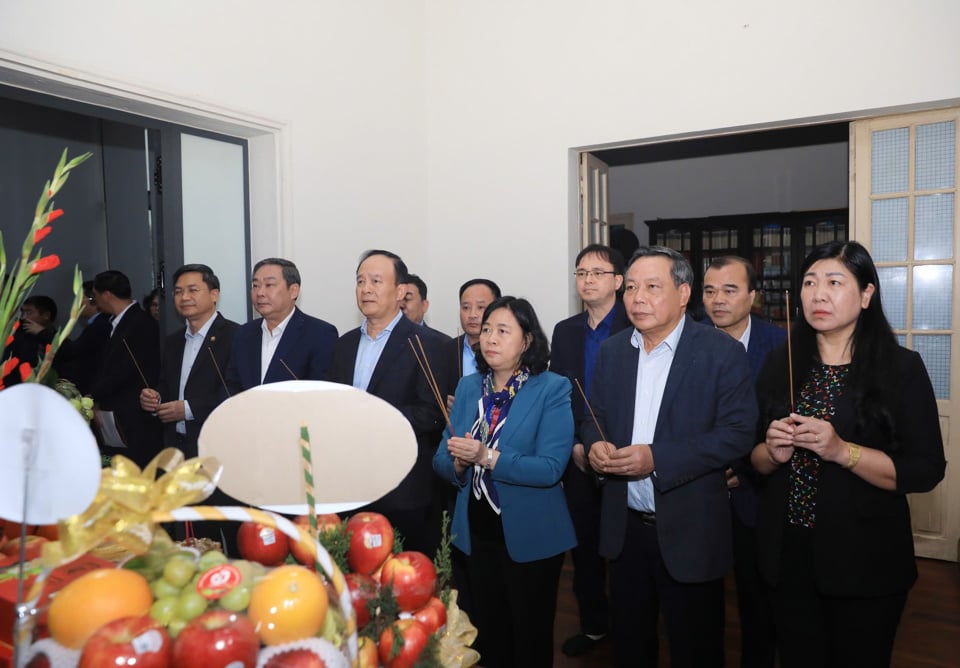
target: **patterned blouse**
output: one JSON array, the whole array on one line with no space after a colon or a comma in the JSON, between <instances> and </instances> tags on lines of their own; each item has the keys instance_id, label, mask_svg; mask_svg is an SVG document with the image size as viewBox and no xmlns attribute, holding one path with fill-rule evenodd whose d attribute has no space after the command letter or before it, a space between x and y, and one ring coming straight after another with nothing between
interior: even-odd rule
<instances>
[{"instance_id":1,"label":"patterned blouse","mask_svg":"<svg viewBox=\"0 0 960 668\"><path fill-rule=\"evenodd\" d=\"M806 528L814 528L816 520L816 499L821 458L812 451L797 447L790 460L788 505L787 516L790 524ZM796 413L830 422L835 413L837 402L845 388L849 365L829 366L818 362L808 379L801 388L796 407Z\"/></svg>"}]
</instances>

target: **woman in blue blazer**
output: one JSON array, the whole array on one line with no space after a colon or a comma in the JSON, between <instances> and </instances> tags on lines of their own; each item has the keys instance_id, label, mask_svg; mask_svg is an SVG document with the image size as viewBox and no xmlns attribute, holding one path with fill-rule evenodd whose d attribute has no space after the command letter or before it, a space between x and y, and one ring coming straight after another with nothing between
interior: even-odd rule
<instances>
[{"instance_id":1,"label":"woman in blue blazer","mask_svg":"<svg viewBox=\"0 0 960 668\"><path fill-rule=\"evenodd\" d=\"M452 526L453 545L465 554L472 599L471 617L478 630L476 646L484 666L552 666L554 621L558 584L565 551L577 543L560 482L569 459L573 433L569 380L548 371L549 345L532 307L527 300L507 296L492 302L485 311L479 342L478 373L464 377L457 386L450 419L455 436L448 427L432 461L437 474L459 488Z\"/></svg>"}]
</instances>

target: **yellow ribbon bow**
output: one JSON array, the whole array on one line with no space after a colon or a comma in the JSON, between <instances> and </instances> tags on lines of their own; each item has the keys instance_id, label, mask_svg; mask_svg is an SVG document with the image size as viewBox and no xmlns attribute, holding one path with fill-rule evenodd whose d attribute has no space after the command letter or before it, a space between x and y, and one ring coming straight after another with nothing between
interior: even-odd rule
<instances>
[{"instance_id":1,"label":"yellow ribbon bow","mask_svg":"<svg viewBox=\"0 0 960 668\"><path fill-rule=\"evenodd\" d=\"M140 554L147 551L154 533L154 524L150 517L155 510L164 512L203 501L215 490L223 468L215 457L186 459L176 448L167 448L160 452L142 471L135 463L123 456L113 456L110 467L103 469L98 493L89 507L82 513L59 522L59 541L43 544L42 564L51 568L70 562L92 549L107 538L133 553ZM166 472L156 480L158 470Z\"/></svg>"}]
</instances>

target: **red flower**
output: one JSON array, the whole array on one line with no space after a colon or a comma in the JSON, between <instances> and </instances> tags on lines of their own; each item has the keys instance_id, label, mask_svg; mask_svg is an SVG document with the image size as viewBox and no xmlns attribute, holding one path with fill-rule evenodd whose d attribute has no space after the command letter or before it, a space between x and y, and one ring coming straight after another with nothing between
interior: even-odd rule
<instances>
[{"instance_id":1,"label":"red flower","mask_svg":"<svg viewBox=\"0 0 960 668\"><path fill-rule=\"evenodd\" d=\"M16 332L20 325L20 320L15 320L11 332Z\"/></svg>"},{"instance_id":2,"label":"red flower","mask_svg":"<svg viewBox=\"0 0 960 668\"><path fill-rule=\"evenodd\" d=\"M26 382L30 376L32 372L32 367L27 361L19 365L19 370L22 382Z\"/></svg>"},{"instance_id":3,"label":"red flower","mask_svg":"<svg viewBox=\"0 0 960 668\"><path fill-rule=\"evenodd\" d=\"M19 359L16 357L12 357L5 362L4 363L2 369L2 373L0 373L0 378L6 377L19 364Z\"/></svg>"},{"instance_id":4,"label":"red flower","mask_svg":"<svg viewBox=\"0 0 960 668\"><path fill-rule=\"evenodd\" d=\"M52 269L60 265L60 258L56 255L49 255L36 260L32 265L30 274L33 275L38 274Z\"/></svg>"},{"instance_id":5,"label":"red flower","mask_svg":"<svg viewBox=\"0 0 960 668\"><path fill-rule=\"evenodd\" d=\"M44 352L45 355L49 354L49 352L51 348L51 344L46 344Z\"/></svg>"},{"instance_id":6,"label":"red flower","mask_svg":"<svg viewBox=\"0 0 960 668\"><path fill-rule=\"evenodd\" d=\"M64 214L63 209L59 209L55 210L51 210L48 214L47 223L51 223L58 218Z\"/></svg>"},{"instance_id":7,"label":"red flower","mask_svg":"<svg viewBox=\"0 0 960 668\"><path fill-rule=\"evenodd\" d=\"M11 334L12 335L8 336L6 341L5 346L10 346L11 344L14 340L14 336Z\"/></svg>"},{"instance_id":8,"label":"red flower","mask_svg":"<svg viewBox=\"0 0 960 668\"><path fill-rule=\"evenodd\" d=\"M35 246L52 231L52 228L48 226L44 226L35 232L34 241Z\"/></svg>"}]
</instances>

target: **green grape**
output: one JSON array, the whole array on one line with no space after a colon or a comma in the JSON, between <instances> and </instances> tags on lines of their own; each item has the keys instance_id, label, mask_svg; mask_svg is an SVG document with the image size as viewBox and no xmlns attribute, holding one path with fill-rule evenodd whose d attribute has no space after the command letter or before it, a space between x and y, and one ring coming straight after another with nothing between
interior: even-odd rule
<instances>
[{"instance_id":1,"label":"green grape","mask_svg":"<svg viewBox=\"0 0 960 668\"><path fill-rule=\"evenodd\" d=\"M92 398L88 396L85 396L80 399L81 406L85 409L93 409L94 402Z\"/></svg>"},{"instance_id":2,"label":"green grape","mask_svg":"<svg viewBox=\"0 0 960 668\"><path fill-rule=\"evenodd\" d=\"M222 552L215 550L211 550L200 556L197 568L203 573L214 566L225 563L229 560L227 558Z\"/></svg>"},{"instance_id":3,"label":"green grape","mask_svg":"<svg viewBox=\"0 0 960 668\"><path fill-rule=\"evenodd\" d=\"M171 637L175 639L187 624L188 622L182 619L174 618L168 625L168 631Z\"/></svg>"},{"instance_id":4,"label":"green grape","mask_svg":"<svg viewBox=\"0 0 960 668\"><path fill-rule=\"evenodd\" d=\"M161 577L150 584L150 587L155 599L159 599L169 597L178 597L182 588L172 584L164 578Z\"/></svg>"},{"instance_id":5,"label":"green grape","mask_svg":"<svg viewBox=\"0 0 960 668\"><path fill-rule=\"evenodd\" d=\"M225 594L220 600L220 606L228 611L239 612L246 610L250 603L251 591L251 587L245 584L241 583Z\"/></svg>"},{"instance_id":6,"label":"green grape","mask_svg":"<svg viewBox=\"0 0 960 668\"><path fill-rule=\"evenodd\" d=\"M168 596L156 600L152 606L149 613L152 618L164 625L169 625L174 618L178 600L177 596Z\"/></svg>"},{"instance_id":7,"label":"green grape","mask_svg":"<svg viewBox=\"0 0 960 668\"><path fill-rule=\"evenodd\" d=\"M187 589L180 594L176 606L176 618L186 621L190 621L201 614L206 610L208 603L206 599L195 590Z\"/></svg>"},{"instance_id":8,"label":"green grape","mask_svg":"<svg viewBox=\"0 0 960 668\"><path fill-rule=\"evenodd\" d=\"M178 555L171 558L165 565L163 569L163 578L173 585L179 588L183 588L193 577L196 571L197 567L193 560L183 556Z\"/></svg>"}]
</instances>

